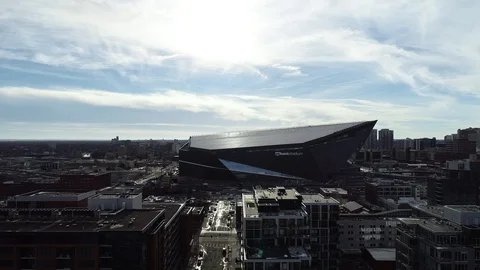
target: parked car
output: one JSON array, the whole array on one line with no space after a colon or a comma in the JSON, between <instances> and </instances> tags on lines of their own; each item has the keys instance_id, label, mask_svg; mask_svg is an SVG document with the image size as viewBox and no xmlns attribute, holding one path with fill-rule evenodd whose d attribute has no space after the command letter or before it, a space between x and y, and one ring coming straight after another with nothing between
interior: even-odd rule
<instances>
[{"instance_id":1,"label":"parked car","mask_svg":"<svg viewBox=\"0 0 480 270\"><path fill-rule=\"evenodd\" d=\"M224 247L222 251L222 256L225 257L227 256L227 249Z\"/></svg>"}]
</instances>

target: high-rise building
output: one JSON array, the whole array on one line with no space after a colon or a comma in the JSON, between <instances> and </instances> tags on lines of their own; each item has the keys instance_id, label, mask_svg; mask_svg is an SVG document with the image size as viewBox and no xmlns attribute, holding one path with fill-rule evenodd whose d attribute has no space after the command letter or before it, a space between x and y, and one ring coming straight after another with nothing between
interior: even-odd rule
<instances>
[{"instance_id":1,"label":"high-rise building","mask_svg":"<svg viewBox=\"0 0 480 270\"><path fill-rule=\"evenodd\" d=\"M454 204L458 205L467 204L478 204L479 200L478 201L479 191L478 186L480 179L480 161L466 160L461 160L457 161L446 161L445 176L433 178L429 179L427 185L427 192L430 204L449 205Z\"/></svg>"},{"instance_id":2,"label":"high-rise building","mask_svg":"<svg viewBox=\"0 0 480 270\"><path fill-rule=\"evenodd\" d=\"M337 221L339 217L339 202L335 199L318 194L301 194L302 201L306 208L307 214L307 224L309 228L310 244L311 249L309 251L312 257L312 266L317 267L317 269L335 269L338 264L339 255L337 247L339 239L339 233Z\"/></svg>"},{"instance_id":3,"label":"high-rise building","mask_svg":"<svg viewBox=\"0 0 480 270\"><path fill-rule=\"evenodd\" d=\"M377 129L372 129L372 130L370 134L365 142L363 149L367 150L376 149L377 149L378 145L378 134Z\"/></svg>"},{"instance_id":4,"label":"high-rise building","mask_svg":"<svg viewBox=\"0 0 480 270\"><path fill-rule=\"evenodd\" d=\"M434 136L432 139L428 138L414 139L413 143L414 145L413 149L414 148L416 150L422 150L430 148L435 148L436 146L436 139Z\"/></svg>"},{"instance_id":5,"label":"high-rise building","mask_svg":"<svg viewBox=\"0 0 480 270\"><path fill-rule=\"evenodd\" d=\"M447 136L449 140L446 141L446 146L445 148L447 152L473 154L477 152L477 147L478 137L480 132L480 128L469 128L467 129L458 129L457 134L453 134L451 138Z\"/></svg>"},{"instance_id":6,"label":"high-rise building","mask_svg":"<svg viewBox=\"0 0 480 270\"><path fill-rule=\"evenodd\" d=\"M440 218L399 218L399 223L397 226L396 249L396 270L403 270L444 269L480 269L480 207L476 206L459 206L447 206L443 207Z\"/></svg>"},{"instance_id":7,"label":"high-rise building","mask_svg":"<svg viewBox=\"0 0 480 270\"><path fill-rule=\"evenodd\" d=\"M450 141L456 140L458 137L458 135L456 134L451 134L449 135L445 135L444 138L445 142Z\"/></svg>"},{"instance_id":8,"label":"high-rise building","mask_svg":"<svg viewBox=\"0 0 480 270\"><path fill-rule=\"evenodd\" d=\"M383 150L390 150L393 148L394 136L394 132L393 130L385 129L381 129L378 134L379 139L378 140L379 144L379 148Z\"/></svg>"},{"instance_id":9,"label":"high-rise building","mask_svg":"<svg viewBox=\"0 0 480 270\"><path fill-rule=\"evenodd\" d=\"M320 194L301 195L294 189L280 187L265 189L255 188L253 194L242 194L242 235L245 248L242 258L244 269L333 269L337 268L338 258L337 246L338 240L338 228L337 221L339 214L339 202L332 198L327 198Z\"/></svg>"}]
</instances>

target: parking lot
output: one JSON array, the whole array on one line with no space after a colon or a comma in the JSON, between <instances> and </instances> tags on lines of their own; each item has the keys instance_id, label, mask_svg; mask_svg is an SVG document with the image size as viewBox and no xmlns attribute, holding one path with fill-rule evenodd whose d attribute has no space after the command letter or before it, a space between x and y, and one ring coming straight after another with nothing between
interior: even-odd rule
<instances>
[{"instance_id":1,"label":"parking lot","mask_svg":"<svg viewBox=\"0 0 480 270\"><path fill-rule=\"evenodd\" d=\"M222 200L217 202L213 202L210 208L207 218L205 219L200 237L200 249L204 251L203 262L200 269L211 270L221 269L224 270L233 270L241 266L235 262L239 255L239 246L237 242L237 233L235 229L235 206L229 200Z\"/></svg>"}]
</instances>

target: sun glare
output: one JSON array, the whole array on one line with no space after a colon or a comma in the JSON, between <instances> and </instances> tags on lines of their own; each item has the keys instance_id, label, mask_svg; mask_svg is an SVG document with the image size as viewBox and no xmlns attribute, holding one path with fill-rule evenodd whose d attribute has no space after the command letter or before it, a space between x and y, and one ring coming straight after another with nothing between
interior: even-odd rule
<instances>
[{"instance_id":1,"label":"sun glare","mask_svg":"<svg viewBox=\"0 0 480 270\"><path fill-rule=\"evenodd\" d=\"M254 26L254 19L248 6L240 1L233 3L229 1L197 1L179 5L174 26L176 47L184 53L188 54L205 61L223 62L227 64L234 64L246 62L254 57L255 38L256 30Z\"/></svg>"}]
</instances>

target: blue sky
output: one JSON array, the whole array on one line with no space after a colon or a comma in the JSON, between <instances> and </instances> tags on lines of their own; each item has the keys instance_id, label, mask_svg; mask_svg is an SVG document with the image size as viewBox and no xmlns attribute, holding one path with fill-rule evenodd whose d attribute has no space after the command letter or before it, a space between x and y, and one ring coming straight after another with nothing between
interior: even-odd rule
<instances>
[{"instance_id":1,"label":"blue sky","mask_svg":"<svg viewBox=\"0 0 480 270\"><path fill-rule=\"evenodd\" d=\"M187 138L191 135L236 130L254 129L379 119L377 128L394 128L396 138L434 136L439 137L456 132L457 128L480 126L480 20L476 14L480 7L479 1L419 0L415 1L355 0L318 1L256 0L233 1L227 0L186 1L180 0L76 0L0 1L0 139L107 139L117 136L133 139Z\"/></svg>"}]
</instances>

